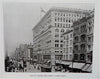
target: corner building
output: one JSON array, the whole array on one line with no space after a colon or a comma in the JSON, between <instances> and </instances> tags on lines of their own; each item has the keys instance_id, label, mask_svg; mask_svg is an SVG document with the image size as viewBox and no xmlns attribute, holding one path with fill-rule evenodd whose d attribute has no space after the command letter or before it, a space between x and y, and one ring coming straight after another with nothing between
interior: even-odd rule
<instances>
[{"instance_id":1,"label":"corner building","mask_svg":"<svg viewBox=\"0 0 100 79\"><path fill-rule=\"evenodd\" d=\"M34 55L38 55L37 56L38 63L42 63L40 62L43 61L51 60L51 55L55 55L55 60L60 60L62 59L63 51L63 38L62 34L65 32L67 31L65 30L69 30L73 27L71 27L74 21L78 21L77 20L88 15L88 11L84 10L74 9L58 8L51 8L38 23L34 27L32 30L33 30L33 49Z\"/></svg>"}]
</instances>

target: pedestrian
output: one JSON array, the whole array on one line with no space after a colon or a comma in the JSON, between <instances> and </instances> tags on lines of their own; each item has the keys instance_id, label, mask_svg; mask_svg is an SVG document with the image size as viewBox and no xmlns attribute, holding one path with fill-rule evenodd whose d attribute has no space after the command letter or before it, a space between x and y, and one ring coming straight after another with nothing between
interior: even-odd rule
<instances>
[{"instance_id":1,"label":"pedestrian","mask_svg":"<svg viewBox=\"0 0 100 79\"><path fill-rule=\"evenodd\" d=\"M23 62L20 58L18 65L19 65L19 71L23 72L24 70L23 66Z\"/></svg>"},{"instance_id":2,"label":"pedestrian","mask_svg":"<svg viewBox=\"0 0 100 79\"><path fill-rule=\"evenodd\" d=\"M26 66L27 67L26 61L24 60L23 62L24 72L28 71L27 70Z\"/></svg>"}]
</instances>

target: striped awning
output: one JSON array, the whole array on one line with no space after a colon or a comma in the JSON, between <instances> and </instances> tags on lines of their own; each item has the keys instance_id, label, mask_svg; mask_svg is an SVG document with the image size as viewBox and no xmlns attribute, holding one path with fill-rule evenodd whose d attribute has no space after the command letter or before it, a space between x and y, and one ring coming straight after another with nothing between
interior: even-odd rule
<instances>
[{"instance_id":1,"label":"striped awning","mask_svg":"<svg viewBox=\"0 0 100 79\"><path fill-rule=\"evenodd\" d=\"M91 72L92 70L92 64L86 64L84 68L81 70Z\"/></svg>"},{"instance_id":2,"label":"striped awning","mask_svg":"<svg viewBox=\"0 0 100 79\"><path fill-rule=\"evenodd\" d=\"M82 69L82 67L86 64L84 63L75 63L77 62L73 63L68 67L73 68Z\"/></svg>"}]
</instances>

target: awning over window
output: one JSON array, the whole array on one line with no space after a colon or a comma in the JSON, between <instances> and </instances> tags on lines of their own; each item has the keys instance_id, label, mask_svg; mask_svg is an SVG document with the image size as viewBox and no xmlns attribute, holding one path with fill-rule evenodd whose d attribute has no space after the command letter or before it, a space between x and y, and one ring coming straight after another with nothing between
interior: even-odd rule
<instances>
[{"instance_id":1,"label":"awning over window","mask_svg":"<svg viewBox=\"0 0 100 79\"><path fill-rule=\"evenodd\" d=\"M83 69L81 68L86 64L84 63L73 63L68 67L73 68Z\"/></svg>"}]
</instances>

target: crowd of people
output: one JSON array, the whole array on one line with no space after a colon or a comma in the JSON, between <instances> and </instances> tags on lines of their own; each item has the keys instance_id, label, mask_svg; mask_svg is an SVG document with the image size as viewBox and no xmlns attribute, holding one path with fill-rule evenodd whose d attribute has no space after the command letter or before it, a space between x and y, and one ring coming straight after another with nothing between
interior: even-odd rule
<instances>
[{"instance_id":1,"label":"crowd of people","mask_svg":"<svg viewBox=\"0 0 100 79\"><path fill-rule=\"evenodd\" d=\"M7 56L5 59L5 71L8 72L18 72L18 71L22 72L26 72L26 70L27 64L25 60L23 59L18 60L12 59Z\"/></svg>"}]
</instances>

